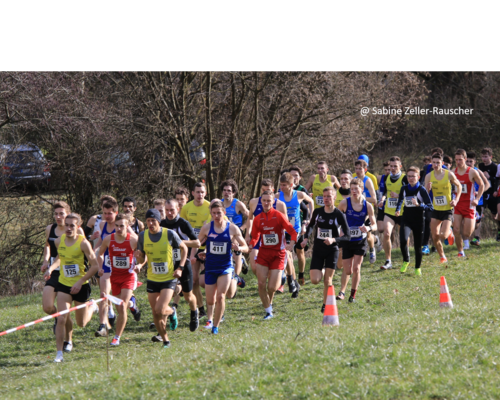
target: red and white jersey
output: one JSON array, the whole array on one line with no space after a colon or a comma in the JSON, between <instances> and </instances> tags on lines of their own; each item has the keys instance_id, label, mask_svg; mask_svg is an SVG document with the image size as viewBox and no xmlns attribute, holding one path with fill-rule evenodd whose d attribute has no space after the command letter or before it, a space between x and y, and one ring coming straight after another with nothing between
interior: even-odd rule
<instances>
[{"instance_id":1,"label":"red and white jersey","mask_svg":"<svg viewBox=\"0 0 500 400\"><path fill-rule=\"evenodd\" d=\"M112 271L111 276L125 276L134 273L133 268L134 270L134 252L130 244L130 233L127 233L126 239L121 243L116 242L115 238L115 234L113 233L110 239L109 250L109 254Z\"/></svg>"},{"instance_id":2,"label":"red and white jersey","mask_svg":"<svg viewBox=\"0 0 500 400\"><path fill-rule=\"evenodd\" d=\"M273 208L268 212L262 212L254 218L251 235L252 239L250 244L253 248L261 239L260 250L273 250L280 251L285 249L285 239L284 230L290 234L293 241L297 241L297 233L294 228L290 223L285 215Z\"/></svg>"},{"instance_id":3,"label":"red and white jersey","mask_svg":"<svg viewBox=\"0 0 500 400\"><path fill-rule=\"evenodd\" d=\"M458 204L467 205L469 208L471 200L474 200L475 196L474 182L470 180L469 175L471 167L467 167L466 171L463 175L459 175L457 167L454 171L455 174L462 186L462 190L460 198Z\"/></svg>"}]
</instances>

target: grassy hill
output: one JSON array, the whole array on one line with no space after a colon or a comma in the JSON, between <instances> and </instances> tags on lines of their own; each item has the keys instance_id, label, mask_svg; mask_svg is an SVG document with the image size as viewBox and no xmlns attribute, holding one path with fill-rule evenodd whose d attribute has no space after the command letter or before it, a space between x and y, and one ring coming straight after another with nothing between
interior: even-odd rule
<instances>
[{"instance_id":1,"label":"grassy hill","mask_svg":"<svg viewBox=\"0 0 500 400\"><path fill-rule=\"evenodd\" d=\"M219 336L213 336L202 328L194 333L188 332L189 310L183 299L179 308L180 328L169 334L172 348L163 349L160 343L152 343L148 326L152 319L146 297L145 285L138 290L139 303L143 311L143 320L138 323L130 319L119 348L109 348L110 372L106 370L106 340L93 337L98 322L96 317L85 329L76 328L74 336L74 349L61 364L54 364L55 342L51 322L46 322L0 338L0 396L5 399L52 398L240 398L335 399L369 398L392 399L419 398L441 399L464 398L500 398L498 379L500 371L499 299L498 290L500 278L499 244L486 240L480 249L468 250L468 260L458 261L455 247L446 248L449 264L439 265L437 253L423 258L423 277L415 277L412 264L405 275L398 270L380 271L383 252L374 267L365 261L356 303L338 302L340 326L335 328L321 326L322 286L305 285L298 299L291 299L287 291L275 299L275 319L262 321L264 313L258 297L255 277L249 272L246 289L239 290L236 298L227 302L226 321L221 324ZM0 331L34 320L43 315L40 295L0 298ZM446 276L455 308L450 310L439 308L440 275ZM399 249L395 249L393 261L397 267L402 261ZM341 274L334 276L334 285L338 293Z\"/></svg>"}]
</instances>

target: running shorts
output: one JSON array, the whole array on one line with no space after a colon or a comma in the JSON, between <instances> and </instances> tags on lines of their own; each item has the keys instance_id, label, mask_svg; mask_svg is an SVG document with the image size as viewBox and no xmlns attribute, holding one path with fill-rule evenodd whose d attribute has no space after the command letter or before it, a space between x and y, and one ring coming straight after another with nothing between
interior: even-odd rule
<instances>
[{"instance_id":1,"label":"running shorts","mask_svg":"<svg viewBox=\"0 0 500 400\"><path fill-rule=\"evenodd\" d=\"M315 246L312 257L310 265L310 270L322 270L325 268L335 269L338 260L339 254L339 250L337 246L332 245L331 249L326 250L318 248L318 246Z\"/></svg>"},{"instance_id":2,"label":"running shorts","mask_svg":"<svg viewBox=\"0 0 500 400\"><path fill-rule=\"evenodd\" d=\"M168 289L175 290L176 284L177 286L178 280L176 279L166 281L162 282L156 282L148 280L147 283L147 292L150 293L159 293L164 289Z\"/></svg>"},{"instance_id":3,"label":"running shorts","mask_svg":"<svg viewBox=\"0 0 500 400\"><path fill-rule=\"evenodd\" d=\"M367 241L365 237L363 240L357 241L344 242L342 245L342 259L344 260L352 258L356 255L364 257L366 255L367 245ZM388 216L391 217L393 216Z\"/></svg>"},{"instance_id":4,"label":"running shorts","mask_svg":"<svg viewBox=\"0 0 500 400\"><path fill-rule=\"evenodd\" d=\"M110 278L112 293L113 296L119 296L122 289L128 289L135 290L137 287L137 275L135 272L124 276L115 276L112 274Z\"/></svg>"},{"instance_id":5,"label":"running shorts","mask_svg":"<svg viewBox=\"0 0 500 400\"><path fill-rule=\"evenodd\" d=\"M285 250L278 251L272 250L261 249L258 254L256 262L258 264L268 268L271 270L284 270L286 264L287 254Z\"/></svg>"},{"instance_id":6,"label":"running shorts","mask_svg":"<svg viewBox=\"0 0 500 400\"><path fill-rule=\"evenodd\" d=\"M459 215L460 215L464 218L469 219L475 219L475 207L470 208L472 207L465 205L463 205L460 203L455 206L454 210L454 214Z\"/></svg>"},{"instance_id":7,"label":"running shorts","mask_svg":"<svg viewBox=\"0 0 500 400\"><path fill-rule=\"evenodd\" d=\"M71 287L62 284L58 282L58 284L56 288L55 289L56 292L60 292L68 294L72 296L72 300L76 302L84 303L88 301L90 297L91 292L91 288L89 283L85 284L81 286L81 290L76 294L72 294L70 293L71 289Z\"/></svg>"}]
</instances>

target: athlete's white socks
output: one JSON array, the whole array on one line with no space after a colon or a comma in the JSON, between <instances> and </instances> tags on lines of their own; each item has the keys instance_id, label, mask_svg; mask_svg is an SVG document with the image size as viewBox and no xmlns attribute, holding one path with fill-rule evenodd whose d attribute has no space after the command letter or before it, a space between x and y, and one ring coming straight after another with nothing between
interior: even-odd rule
<instances>
[{"instance_id":1,"label":"athlete's white socks","mask_svg":"<svg viewBox=\"0 0 500 400\"><path fill-rule=\"evenodd\" d=\"M108 313L108 318L114 318L115 316L115 314L112 306L109 306Z\"/></svg>"},{"instance_id":2,"label":"athlete's white socks","mask_svg":"<svg viewBox=\"0 0 500 400\"><path fill-rule=\"evenodd\" d=\"M265 308L266 313L268 313L272 314L273 309L272 306L267 307L269 308Z\"/></svg>"}]
</instances>

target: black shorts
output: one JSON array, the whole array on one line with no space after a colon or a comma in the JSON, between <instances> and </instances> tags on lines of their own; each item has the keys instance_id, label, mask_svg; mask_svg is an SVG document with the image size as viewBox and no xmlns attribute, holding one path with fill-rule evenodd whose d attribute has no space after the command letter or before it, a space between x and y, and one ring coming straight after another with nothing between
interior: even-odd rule
<instances>
[{"instance_id":1,"label":"black shorts","mask_svg":"<svg viewBox=\"0 0 500 400\"><path fill-rule=\"evenodd\" d=\"M384 219L385 217L386 216L394 221L397 225L401 225L401 216L397 217L389 214L384 213Z\"/></svg>"},{"instance_id":2,"label":"black shorts","mask_svg":"<svg viewBox=\"0 0 500 400\"><path fill-rule=\"evenodd\" d=\"M202 250L200 249L199 248L195 255L195 259L201 263L202 264L206 263L205 262L205 260L200 259L198 256L199 253L201 253L205 252L205 249Z\"/></svg>"},{"instance_id":3,"label":"black shorts","mask_svg":"<svg viewBox=\"0 0 500 400\"><path fill-rule=\"evenodd\" d=\"M322 270L325 268L335 269L337 265L338 258L339 254L339 250L337 246L331 245L331 248L327 250L325 249L319 248L319 246L314 247L313 253L310 265L310 270Z\"/></svg>"},{"instance_id":4,"label":"black shorts","mask_svg":"<svg viewBox=\"0 0 500 400\"><path fill-rule=\"evenodd\" d=\"M497 211L498 197L493 197L492 194L489 194L487 201L483 196L483 204L487 205L487 207L493 215L497 215Z\"/></svg>"},{"instance_id":5,"label":"black shorts","mask_svg":"<svg viewBox=\"0 0 500 400\"><path fill-rule=\"evenodd\" d=\"M431 218L434 219L441 221L452 221L453 219L453 210L448 210L444 211L440 210L433 210L432 213Z\"/></svg>"},{"instance_id":6,"label":"black shorts","mask_svg":"<svg viewBox=\"0 0 500 400\"><path fill-rule=\"evenodd\" d=\"M483 200L483 205L480 205L476 206L476 210L480 218L482 217L485 205L484 207L484 202Z\"/></svg>"},{"instance_id":7,"label":"black shorts","mask_svg":"<svg viewBox=\"0 0 500 400\"><path fill-rule=\"evenodd\" d=\"M297 241L294 246L294 251L298 250L302 250L306 251L310 248L309 247L307 244L303 249L301 245L301 244L304 239L304 235L301 235L297 237ZM289 235L289 239L287 240L287 244L291 243L290 242L291 237Z\"/></svg>"},{"instance_id":8,"label":"black shorts","mask_svg":"<svg viewBox=\"0 0 500 400\"><path fill-rule=\"evenodd\" d=\"M50 286L56 289L59 281L60 271L58 270L56 270L52 272L49 280L47 282L46 280L45 286Z\"/></svg>"},{"instance_id":9,"label":"black shorts","mask_svg":"<svg viewBox=\"0 0 500 400\"><path fill-rule=\"evenodd\" d=\"M193 275L192 270L191 263L187 260L183 271L178 283L180 283L182 287L182 291L186 293L191 292L193 288Z\"/></svg>"},{"instance_id":10,"label":"black shorts","mask_svg":"<svg viewBox=\"0 0 500 400\"><path fill-rule=\"evenodd\" d=\"M342 259L344 260L352 258L356 255L365 257L367 249L367 242L366 237L360 241L351 242L344 242L342 245Z\"/></svg>"},{"instance_id":11,"label":"black shorts","mask_svg":"<svg viewBox=\"0 0 500 400\"><path fill-rule=\"evenodd\" d=\"M172 280L161 282L156 282L148 280L147 281L147 292L150 293L159 293L164 289L168 289L175 290L176 284L177 286L178 280L176 279L172 279Z\"/></svg>"},{"instance_id":12,"label":"black shorts","mask_svg":"<svg viewBox=\"0 0 500 400\"><path fill-rule=\"evenodd\" d=\"M383 221L384 219L385 213L383 209L382 210L377 208L377 221Z\"/></svg>"},{"instance_id":13,"label":"black shorts","mask_svg":"<svg viewBox=\"0 0 500 400\"><path fill-rule=\"evenodd\" d=\"M81 290L76 294L72 294L70 293L71 287L64 285L59 282L56 288L55 289L56 292L60 292L68 294L71 296L73 301L83 303L87 302L89 300L91 293L91 288L89 283L82 285Z\"/></svg>"}]
</instances>

